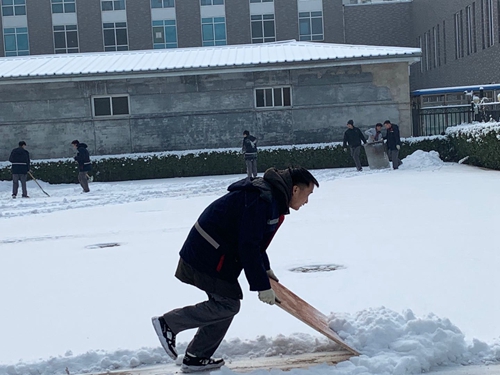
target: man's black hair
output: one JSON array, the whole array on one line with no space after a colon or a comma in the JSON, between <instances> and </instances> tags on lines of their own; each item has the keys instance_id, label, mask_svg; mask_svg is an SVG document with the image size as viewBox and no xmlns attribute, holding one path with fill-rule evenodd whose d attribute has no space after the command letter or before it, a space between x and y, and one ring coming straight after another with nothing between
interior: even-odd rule
<instances>
[{"instance_id":1,"label":"man's black hair","mask_svg":"<svg viewBox=\"0 0 500 375\"><path fill-rule=\"evenodd\" d=\"M26 142L25 141L21 141L18 143L19 147L26 146Z\"/></svg>"},{"instance_id":2,"label":"man's black hair","mask_svg":"<svg viewBox=\"0 0 500 375\"><path fill-rule=\"evenodd\" d=\"M290 167L288 169L290 173L292 179L293 185L303 186L307 187L312 183L319 188L319 184L315 177L306 169L302 167Z\"/></svg>"},{"instance_id":3,"label":"man's black hair","mask_svg":"<svg viewBox=\"0 0 500 375\"><path fill-rule=\"evenodd\" d=\"M71 144L78 145L79 145L80 142L77 140L73 140L71 143Z\"/></svg>"},{"instance_id":4,"label":"man's black hair","mask_svg":"<svg viewBox=\"0 0 500 375\"><path fill-rule=\"evenodd\" d=\"M382 123L378 123L374 126L378 127L378 126L382 127L383 126Z\"/></svg>"},{"instance_id":5,"label":"man's black hair","mask_svg":"<svg viewBox=\"0 0 500 375\"><path fill-rule=\"evenodd\" d=\"M384 125L387 124L391 124L391 121L390 120L386 120L385 122L384 120Z\"/></svg>"},{"instance_id":6,"label":"man's black hair","mask_svg":"<svg viewBox=\"0 0 500 375\"><path fill-rule=\"evenodd\" d=\"M248 130L244 130L243 133L243 135L248 135L246 136L250 135L250 132Z\"/></svg>"}]
</instances>

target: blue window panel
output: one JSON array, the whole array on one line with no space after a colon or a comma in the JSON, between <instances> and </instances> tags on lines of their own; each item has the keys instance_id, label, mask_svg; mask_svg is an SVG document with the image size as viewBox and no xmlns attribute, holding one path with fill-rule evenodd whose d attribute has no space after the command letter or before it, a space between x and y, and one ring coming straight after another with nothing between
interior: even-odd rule
<instances>
[{"instance_id":1,"label":"blue window panel","mask_svg":"<svg viewBox=\"0 0 500 375\"><path fill-rule=\"evenodd\" d=\"M224 0L213 0L213 5L222 5L224 4Z\"/></svg>"},{"instance_id":2,"label":"blue window panel","mask_svg":"<svg viewBox=\"0 0 500 375\"><path fill-rule=\"evenodd\" d=\"M76 7L74 3L68 3L64 5L64 9L65 13L75 13L76 11Z\"/></svg>"},{"instance_id":3,"label":"blue window panel","mask_svg":"<svg viewBox=\"0 0 500 375\"><path fill-rule=\"evenodd\" d=\"M26 7L24 6L17 6L13 7L15 8L15 15L26 15Z\"/></svg>"},{"instance_id":4,"label":"blue window panel","mask_svg":"<svg viewBox=\"0 0 500 375\"><path fill-rule=\"evenodd\" d=\"M163 26L163 21L152 21L152 26Z\"/></svg>"},{"instance_id":5,"label":"blue window panel","mask_svg":"<svg viewBox=\"0 0 500 375\"><path fill-rule=\"evenodd\" d=\"M167 43L166 46L167 49L176 48L178 47L177 43Z\"/></svg>"},{"instance_id":6,"label":"blue window panel","mask_svg":"<svg viewBox=\"0 0 500 375\"><path fill-rule=\"evenodd\" d=\"M7 52L17 51L16 40L16 36L14 35L4 35L5 49L6 53Z\"/></svg>"},{"instance_id":7,"label":"blue window panel","mask_svg":"<svg viewBox=\"0 0 500 375\"><path fill-rule=\"evenodd\" d=\"M4 6L6 7L2 7L2 15L5 16L13 16L14 14L14 8L10 6Z\"/></svg>"},{"instance_id":8,"label":"blue window panel","mask_svg":"<svg viewBox=\"0 0 500 375\"><path fill-rule=\"evenodd\" d=\"M211 25L204 24L202 27L203 40L204 42L208 41L212 41L214 40L214 36L213 25L209 24Z\"/></svg>"},{"instance_id":9,"label":"blue window panel","mask_svg":"<svg viewBox=\"0 0 500 375\"><path fill-rule=\"evenodd\" d=\"M26 0L14 0L14 5L26 5Z\"/></svg>"},{"instance_id":10,"label":"blue window panel","mask_svg":"<svg viewBox=\"0 0 500 375\"><path fill-rule=\"evenodd\" d=\"M323 34L323 27L322 18L314 18L311 20L312 26L312 34Z\"/></svg>"},{"instance_id":11,"label":"blue window panel","mask_svg":"<svg viewBox=\"0 0 500 375\"><path fill-rule=\"evenodd\" d=\"M164 23L166 26L174 26L176 25L176 21L174 20L165 20Z\"/></svg>"},{"instance_id":12,"label":"blue window panel","mask_svg":"<svg viewBox=\"0 0 500 375\"><path fill-rule=\"evenodd\" d=\"M208 5L212 5L211 2L211 0L201 0L201 5L204 6Z\"/></svg>"},{"instance_id":13,"label":"blue window panel","mask_svg":"<svg viewBox=\"0 0 500 375\"><path fill-rule=\"evenodd\" d=\"M176 44L177 42L176 27L174 26L168 26L170 27L165 27L165 38L167 43Z\"/></svg>"},{"instance_id":14,"label":"blue window panel","mask_svg":"<svg viewBox=\"0 0 500 375\"><path fill-rule=\"evenodd\" d=\"M300 19L299 21L299 25L300 35L310 35L311 33L310 24L309 19Z\"/></svg>"},{"instance_id":15,"label":"blue window panel","mask_svg":"<svg viewBox=\"0 0 500 375\"><path fill-rule=\"evenodd\" d=\"M163 7L163 3L162 0L151 0L151 8L161 8Z\"/></svg>"},{"instance_id":16,"label":"blue window panel","mask_svg":"<svg viewBox=\"0 0 500 375\"><path fill-rule=\"evenodd\" d=\"M64 11L64 9L63 4L52 4L52 13L63 13Z\"/></svg>"},{"instance_id":17,"label":"blue window panel","mask_svg":"<svg viewBox=\"0 0 500 375\"><path fill-rule=\"evenodd\" d=\"M215 24L215 40L226 40L226 35L225 24ZM225 45L225 42L224 43Z\"/></svg>"},{"instance_id":18,"label":"blue window panel","mask_svg":"<svg viewBox=\"0 0 500 375\"><path fill-rule=\"evenodd\" d=\"M13 0L2 0L2 5L13 5Z\"/></svg>"}]
</instances>

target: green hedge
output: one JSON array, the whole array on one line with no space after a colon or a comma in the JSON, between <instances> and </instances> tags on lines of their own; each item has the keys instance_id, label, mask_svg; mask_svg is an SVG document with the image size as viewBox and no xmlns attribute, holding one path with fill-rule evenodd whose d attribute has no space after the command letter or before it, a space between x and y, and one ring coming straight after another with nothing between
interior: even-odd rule
<instances>
[{"instance_id":1,"label":"green hedge","mask_svg":"<svg viewBox=\"0 0 500 375\"><path fill-rule=\"evenodd\" d=\"M454 161L458 161L467 157L466 164L498 170L500 170L500 123L484 123L474 125L453 127L447 130L447 135L455 152L455 157Z\"/></svg>"},{"instance_id":2,"label":"green hedge","mask_svg":"<svg viewBox=\"0 0 500 375\"><path fill-rule=\"evenodd\" d=\"M119 156L99 157L93 159L93 169L89 174L93 175L95 181L119 181L179 177L233 174L244 174L246 170L243 157L237 149L227 150L197 151L178 153L157 153ZM403 142L400 157L403 158L417 150L429 151L433 150L438 152L442 160L456 162L468 155L470 164L496 169L500 169L500 148L499 143L500 133L498 129L493 127L491 131L464 131L452 130L445 136L410 138ZM265 148L259 149L258 164L259 173L270 167L283 168L292 165L298 165L311 169L354 167L353 161L349 153L344 152L340 144L323 144L319 145L311 145ZM71 159L49 161L33 161L32 173L39 179L53 184L77 182L77 164ZM11 180L10 166L6 165L0 169L0 180ZM363 151L361 157L362 164L366 166L368 162Z\"/></svg>"}]
</instances>

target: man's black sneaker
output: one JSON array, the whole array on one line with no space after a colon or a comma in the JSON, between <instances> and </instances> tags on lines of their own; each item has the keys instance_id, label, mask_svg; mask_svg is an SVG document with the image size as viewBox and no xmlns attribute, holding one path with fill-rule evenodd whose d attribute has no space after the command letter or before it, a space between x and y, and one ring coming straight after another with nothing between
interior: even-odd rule
<instances>
[{"instance_id":1,"label":"man's black sneaker","mask_svg":"<svg viewBox=\"0 0 500 375\"><path fill-rule=\"evenodd\" d=\"M16 195L14 194L12 194L12 198L15 199L16 197Z\"/></svg>"},{"instance_id":2,"label":"man's black sneaker","mask_svg":"<svg viewBox=\"0 0 500 375\"><path fill-rule=\"evenodd\" d=\"M208 358L196 357L186 352L186 355L184 356L183 363L181 367L181 371L185 373L197 372L210 370L215 369L222 367L225 363L222 358L214 359L216 358Z\"/></svg>"},{"instance_id":3,"label":"man's black sneaker","mask_svg":"<svg viewBox=\"0 0 500 375\"><path fill-rule=\"evenodd\" d=\"M176 343L175 338L176 336L166 323L163 317L152 317L152 323L154 328L159 338L160 342L168 355L174 360L176 360L178 355L175 347Z\"/></svg>"}]
</instances>

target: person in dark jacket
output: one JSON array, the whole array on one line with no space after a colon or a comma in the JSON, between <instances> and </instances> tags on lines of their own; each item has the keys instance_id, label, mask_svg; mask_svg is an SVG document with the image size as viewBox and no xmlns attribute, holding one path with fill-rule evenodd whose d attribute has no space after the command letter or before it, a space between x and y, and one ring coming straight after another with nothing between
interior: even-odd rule
<instances>
[{"instance_id":1,"label":"person in dark jacket","mask_svg":"<svg viewBox=\"0 0 500 375\"><path fill-rule=\"evenodd\" d=\"M208 294L208 301L191 306L175 309L161 316L152 318L152 323L163 347L169 356L174 360L178 357L175 345L175 336L186 329L198 328L197 333L187 347L181 370L185 372L201 371L222 367L224 360L211 358L223 339L234 317L239 311L243 294L237 279L243 269L252 292L257 290L260 301L273 305L276 301L276 296L271 287L269 278L278 280L271 267L266 251L273 237L291 208L297 210L306 203L315 186L319 186L318 182L309 171L303 168L290 168L283 170L269 168L263 176L250 180L246 178L234 183L228 187L228 193L212 203L206 208L192 228L180 252L180 258L175 275L180 281L195 286Z\"/></svg>"},{"instance_id":2,"label":"person in dark jacket","mask_svg":"<svg viewBox=\"0 0 500 375\"><path fill-rule=\"evenodd\" d=\"M16 198L18 191L19 185L19 181L21 181L22 191L22 198L29 198L27 191L26 180L27 182L27 174L30 170L30 159L29 152L25 149L27 145L25 141L21 141L18 143L18 147L12 150L10 155L9 160L12 164L12 173L13 183L12 198Z\"/></svg>"},{"instance_id":3,"label":"person in dark jacket","mask_svg":"<svg viewBox=\"0 0 500 375\"><path fill-rule=\"evenodd\" d=\"M87 172L92 171L92 165L90 159L89 153L87 149L88 146L84 143L81 143L77 140L72 141L72 146L77 150L77 154L74 158L78 163L79 167L78 180L83 189L82 191L86 193L90 191L88 183L88 176Z\"/></svg>"},{"instance_id":4,"label":"person in dark jacket","mask_svg":"<svg viewBox=\"0 0 500 375\"><path fill-rule=\"evenodd\" d=\"M354 126L354 121L350 119L347 123L348 129L344 132L343 147L345 152L347 152L347 145L349 145L352 157L355 163L357 171L362 171L362 168L360 160L361 143L363 142L365 144L367 143L366 139L360 129Z\"/></svg>"},{"instance_id":5,"label":"person in dark jacket","mask_svg":"<svg viewBox=\"0 0 500 375\"><path fill-rule=\"evenodd\" d=\"M388 156L390 161L392 161L393 169L397 170L402 163L399 158L399 151L401 146L401 142L399 129L398 125L390 123L389 119L384 122L384 126L386 129L386 134L384 138L386 140L387 150Z\"/></svg>"},{"instance_id":6,"label":"person in dark jacket","mask_svg":"<svg viewBox=\"0 0 500 375\"><path fill-rule=\"evenodd\" d=\"M243 140L242 151L244 155L246 166L248 179L257 177L257 141L256 137L252 136L248 130L243 131Z\"/></svg>"}]
</instances>

